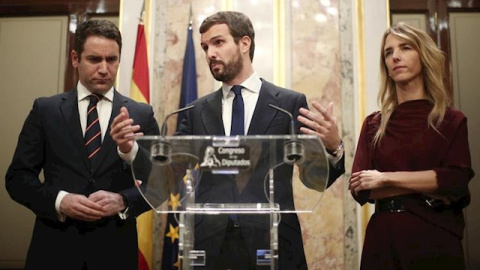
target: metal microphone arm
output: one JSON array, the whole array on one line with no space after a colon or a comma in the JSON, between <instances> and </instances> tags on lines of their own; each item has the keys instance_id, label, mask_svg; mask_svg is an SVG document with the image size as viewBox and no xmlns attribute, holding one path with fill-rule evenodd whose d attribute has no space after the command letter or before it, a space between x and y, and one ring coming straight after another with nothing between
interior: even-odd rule
<instances>
[{"instance_id":1,"label":"metal microphone arm","mask_svg":"<svg viewBox=\"0 0 480 270\"><path fill-rule=\"evenodd\" d=\"M274 108L286 114L290 117L290 134L295 137L296 137L295 129L295 125L294 123L292 114L286 110L274 105L270 104L269 105L269 106Z\"/></svg>"},{"instance_id":2,"label":"metal microphone arm","mask_svg":"<svg viewBox=\"0 0 480 270\"><path fill-rule=\"evenodd\" d=\"M169 117L175 114L191 109L195 107L196 106L192 105L190 106L184 107L175 111L172 112L166 116L162 124L161 133L159 134L163 137L165 137L167 134L168 127L167 126L167 121Z\"/></svg>"}]
</instances>

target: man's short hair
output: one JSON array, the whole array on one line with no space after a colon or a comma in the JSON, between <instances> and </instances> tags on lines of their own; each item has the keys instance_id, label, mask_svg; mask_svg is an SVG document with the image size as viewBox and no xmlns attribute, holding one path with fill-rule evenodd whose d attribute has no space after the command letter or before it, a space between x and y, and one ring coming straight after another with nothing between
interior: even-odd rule
<instances>
[{"instance_id":1,"label":"man's short hair","mask_svg":"<svg viewBox=\"0 0 480 270\"><path fill-rule=\"evenodd\" d=\"M209 30L213 25L220 24L225 24L228 26L230 33L234 39L237 44L242 37L247 36L251 39L251 44L249 54L251 60L253 61L254 52L255 46L255 34L251 20L244 14L239 12L231 11L222 11L214 14L206 18L202 23L199 30L200 34L202 34Z\"/></svg>"},{"instance_id":2,"label":"man's short hair","mask_svg":"<svg viewBox=\"0 0 480 270\"><path fill-rule=\"evenodd\" d=\"M115 24L107 20L88 20L81 23L77 28L75 34L74 45L74 49L78 55L79 61L80 61L82 53L84 49L84 45L88 37L93 36L97 36L104 37L108 39L115 40L119 47L119 53L121 53L122 43L122 39L121 34L119 30Z\"/></svg>"}]
</instances>

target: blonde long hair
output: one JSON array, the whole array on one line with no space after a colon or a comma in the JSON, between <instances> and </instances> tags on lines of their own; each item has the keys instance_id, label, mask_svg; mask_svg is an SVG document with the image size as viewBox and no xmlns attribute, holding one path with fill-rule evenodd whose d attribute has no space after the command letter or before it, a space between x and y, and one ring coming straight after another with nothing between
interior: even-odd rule
<instances>
[{"instance_id":1,"label":"blonde long hair","mask_svg":"<svg viewBox=\"0 0 480 270\"><path fill-rule=\"evenodd\" d=\"M436 127L442 122L449 102L449 98L444 85L444 63L445 59L444 54L437 46L430 36L424 31L402 22L400 22L388 29L384 34L382 40L380 65L381 77L381 87L377 98L381 108L381 120L379 128L376 133L374 139L374 146L378 143L385 133L389 119L394 110L398 104L395 82L388 76L388 70L385 63L384 47L387 36L391 34L403 40L419 53L421 64L423 68L423 73L425 93L426 98L433 106L428 118L428 125L438 131Z\"/></svg>"}]
</instances>

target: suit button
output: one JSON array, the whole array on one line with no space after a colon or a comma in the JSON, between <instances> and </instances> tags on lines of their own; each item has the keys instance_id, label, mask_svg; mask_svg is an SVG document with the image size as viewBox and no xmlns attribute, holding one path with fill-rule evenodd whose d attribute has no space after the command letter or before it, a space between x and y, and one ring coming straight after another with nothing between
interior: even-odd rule
<instances>
[{"instance_id":1,"label":"suit button","mask_svg":"<svg viewBox=\"0 0 480 270\"><path fill-rule=\"evenodd\" d=\"M90 178L92 179L89 179L89 181L91 184L95 184L95 182L96 182L94 178Z\"/></svg>"}]
</instances>

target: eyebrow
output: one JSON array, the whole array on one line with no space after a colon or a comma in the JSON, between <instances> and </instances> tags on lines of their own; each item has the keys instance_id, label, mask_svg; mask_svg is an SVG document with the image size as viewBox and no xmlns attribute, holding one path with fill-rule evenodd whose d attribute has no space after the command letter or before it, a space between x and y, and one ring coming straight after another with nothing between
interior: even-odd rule
<instances>
[{"instance_id":1,"label":"eyebrow","mask_svg":"<svg viewBox=\"0 0 480 270\"><path fill-rule=\"evenodd\" d=\"M406 42L403 42L399 44L399 47L411 46L412 45ZM392 46L390 46L386 48L383 50L385 52L392 49Z\"/></svg>"},{"instance_id":2,"label":"eyebrow","mask_svg":"<svg viewBox=\"0 0 480 270\"><path fill-rule=\"evenodd\" d=\"M89 55L85 55L85 57L90 57L101 58L105 57L103 55L91 54L87 54ZM114 54L110 55L106 55L105 58L112 57L118 57L118 55Z\"/></svg>"},{"instance_id":3,"label":"eyebrow","mask_svg":"<svg viewBox=\"0 0 480 270\"><path fill-rule=\"evenodd\" d=\"M217 40L215 39L226 38L221 34L217 34L219 35L216 35L207 40L208 43L208 41ZM201 44L205 44L206 42L203 42L202 40Z\"/></svg>"}]
</instances>

